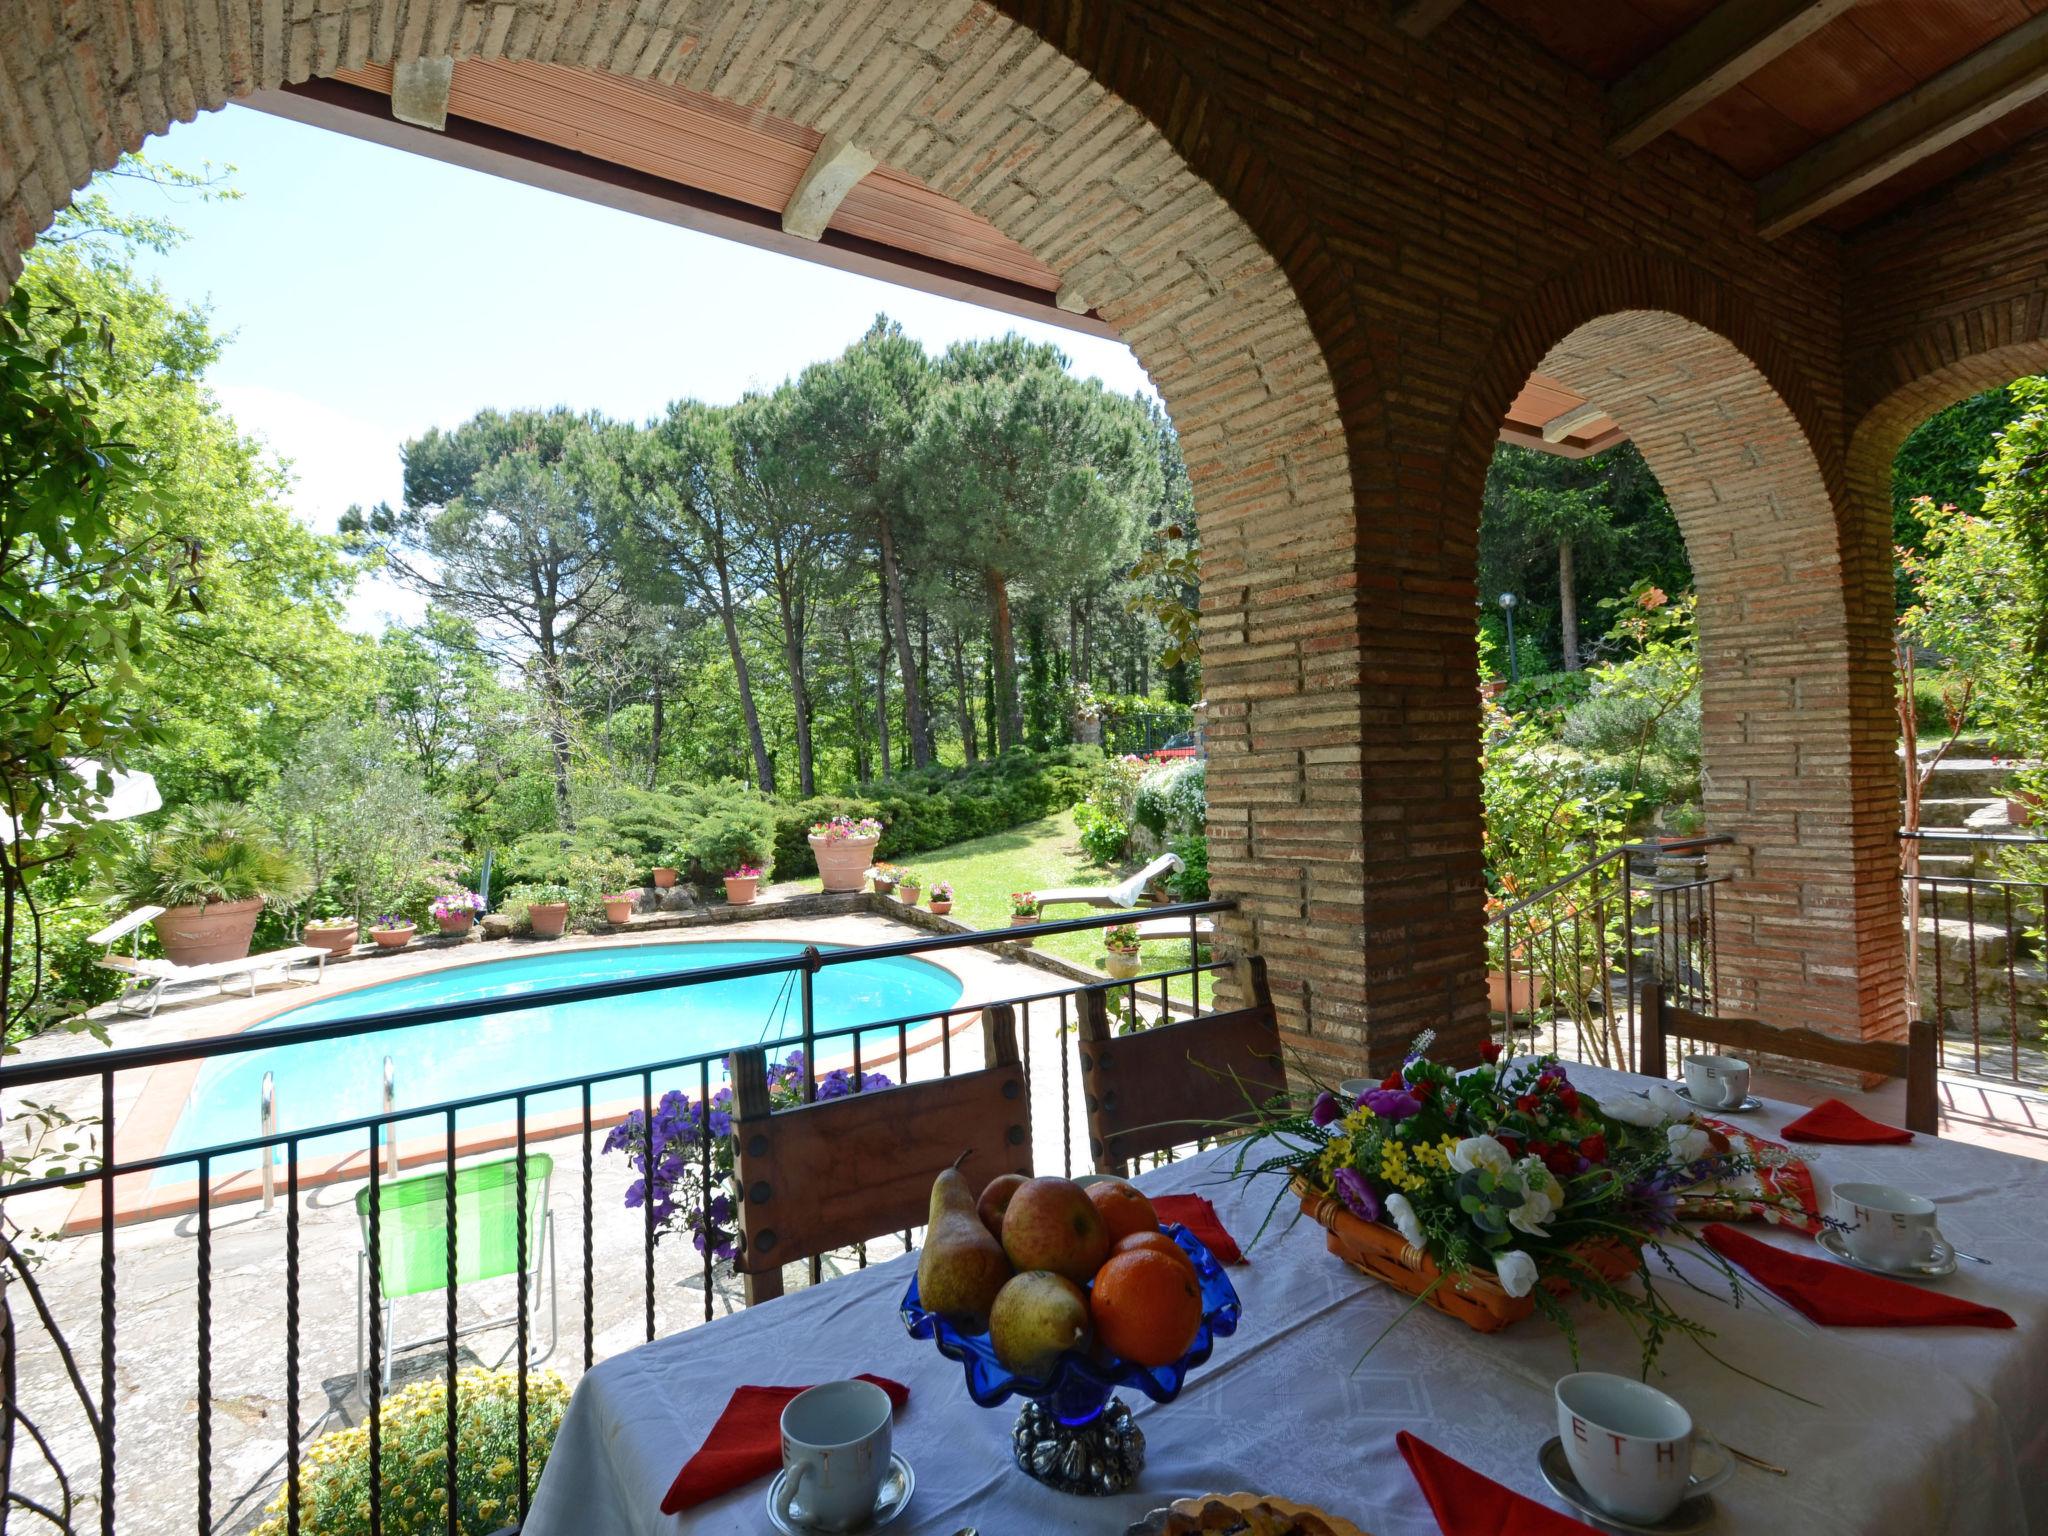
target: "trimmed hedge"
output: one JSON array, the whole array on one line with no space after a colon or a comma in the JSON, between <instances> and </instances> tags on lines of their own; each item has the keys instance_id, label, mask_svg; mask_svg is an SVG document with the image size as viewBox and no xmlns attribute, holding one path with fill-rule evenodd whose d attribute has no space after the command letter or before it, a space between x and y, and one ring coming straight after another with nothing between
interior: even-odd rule
<instances>
[{"instance_id":1,"label":"trimmed hedge","mask_svg":"<svg viewBox=\"0 0 2048 1536\"><path fill-rule=\"evenodd\" d=\"M778 878L790 879L816 873L816 862L808 842L809 826L836 815L878 818L885 826L876 857L890 860L1003 831L1065 809L1085 797L1101 754L1097 748L1082 746L1035 754L1018 750L962 770L931 769L899 776L854 796L823 796L776 808L775 867Z\"/></svg>"}]
</instances>

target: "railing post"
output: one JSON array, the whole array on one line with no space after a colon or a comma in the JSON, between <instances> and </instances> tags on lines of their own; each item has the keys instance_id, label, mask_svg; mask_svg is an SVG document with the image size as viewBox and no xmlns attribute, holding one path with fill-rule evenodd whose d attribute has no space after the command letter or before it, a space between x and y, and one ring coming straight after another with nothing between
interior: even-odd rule
<instances>
[{"instance_id":1,"label":"railing post","mask_svg":"<svg viewBox=\"0 0 2048 1536\"><path fill-rule=\"evenodd\" d=\"M266 1072L262 1080L260 1099L260 1130L265 1137L274 1136L277 1129L276 1102L273 1073ZM261 1153L261 1209L266 1214L272 1211L274 1204L274 1165L275 1147L266 1143Z\"/></svg>"},{"instance_id":2,"label":"railing post","mask_svg":"<svg viewBox=\"0 0 2048 1536\"><path fill-rule=\"evenodd\" d=\"M801 955L800 990L802 1050L804 1062L804 1102L814 1102L816 1093L814 980L820 961L820 952L815 945L806 945Z\"/></svg>"},{"instance_id":3,"label":"railing post","mask_svg":"<svg viewBox=\"0 0 2048 1536\"><path fill-rule=\"evenodd\" d=\"M382 1109L386 1118L382 1127L386 1171L394 1177L399 1171L399 1155L396 1137L396 1124L392 1117L395 1111L395 1070L393 1059L388 1055L383 1058L382 1077Z\"/></svg>"}]
</instances>

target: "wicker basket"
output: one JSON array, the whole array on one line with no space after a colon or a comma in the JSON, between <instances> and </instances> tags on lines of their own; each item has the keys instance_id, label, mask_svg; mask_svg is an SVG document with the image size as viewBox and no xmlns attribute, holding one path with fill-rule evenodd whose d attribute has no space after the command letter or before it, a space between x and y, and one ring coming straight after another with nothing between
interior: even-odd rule
<instances>
[{"instance_id":1,"label":"wicker basket","mask_svg":"<svg viewBox=\"0 0 2048 1536\"><path fill-rule=\"evenodd\" d=\"M1531 1297L1510 1297L1493 1276L1479 1270L1431 1289L1441 1273L1429 1254L1407 1243L1396 1229L1354 1216L1337 1197L1318 1191L1297 1177L1292 1184L1306 1214L1326 1229L1326 1247L1346 1263L1410 1296L1426 1297L1426 1304L1480 1332L1495 1332L1534 1313L1536 1305ZM1608 1281L1617 1281L1639 1268L1639 1249L1616 1239L1580 1244L1574 1251L1587 1267ZM1567 1280L1546 1276L1541 1282L1546 1290L1561 1296L1573 1289Z\"/></svg>"}]
</instances>

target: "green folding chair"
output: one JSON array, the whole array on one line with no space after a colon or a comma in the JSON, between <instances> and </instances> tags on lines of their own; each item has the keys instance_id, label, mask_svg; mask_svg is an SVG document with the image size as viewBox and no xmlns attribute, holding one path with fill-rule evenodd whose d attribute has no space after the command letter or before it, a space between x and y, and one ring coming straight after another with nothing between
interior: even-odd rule
<instances>
[{"instance_id":1,"label":"green folding chair","mask_svg":"<svg viewBox=\"0 0 2048 1536\"><path fill-rule=\"evenodd\" d=\"M547 1345L528 1358L535 1365L552 1355L558 1334L558 1295L552 1214L548 1198L553 1159L541 1153L526 1157L528 1255L520 1254L517 1239L517 1158L462 1168L455 1173L457 1288L514 1274L529 1291L529 1306L537 1307L544 1258L549 1296ZM395 1300L447 1289L447 1173L439 1171L380 1184L379 1195L379 1288L384 1315L382 1360L375 1362L387 1393L392 1385L392 1359L399 1351L449 1342L445 1332L399 1342L395 1335ZM358 1255L358 1392L366 1392L370 1194L367 1186L355 1196L364 1244ZM516 1324L517 1311L457 1328L457 1337Z\"/></svg>"}]
</instances>

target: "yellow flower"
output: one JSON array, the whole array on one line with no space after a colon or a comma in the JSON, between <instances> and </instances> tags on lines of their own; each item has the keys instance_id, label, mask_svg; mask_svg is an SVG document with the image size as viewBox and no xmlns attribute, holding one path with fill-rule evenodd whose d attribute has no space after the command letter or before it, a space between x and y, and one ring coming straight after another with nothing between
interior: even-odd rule
<instances>
[{"instance_id":1,"label":"yellow flower","mask_svg":"<svg viewBox=\"0 0 2048 1536\"><path fill-rule=\"evenodd\" d=\"M501 1479L511 1476L515 1469L514 1462L509 1458L501 1458L488 1469L487 1475L493 1479Z\"/></svg>"}]
</instances>

